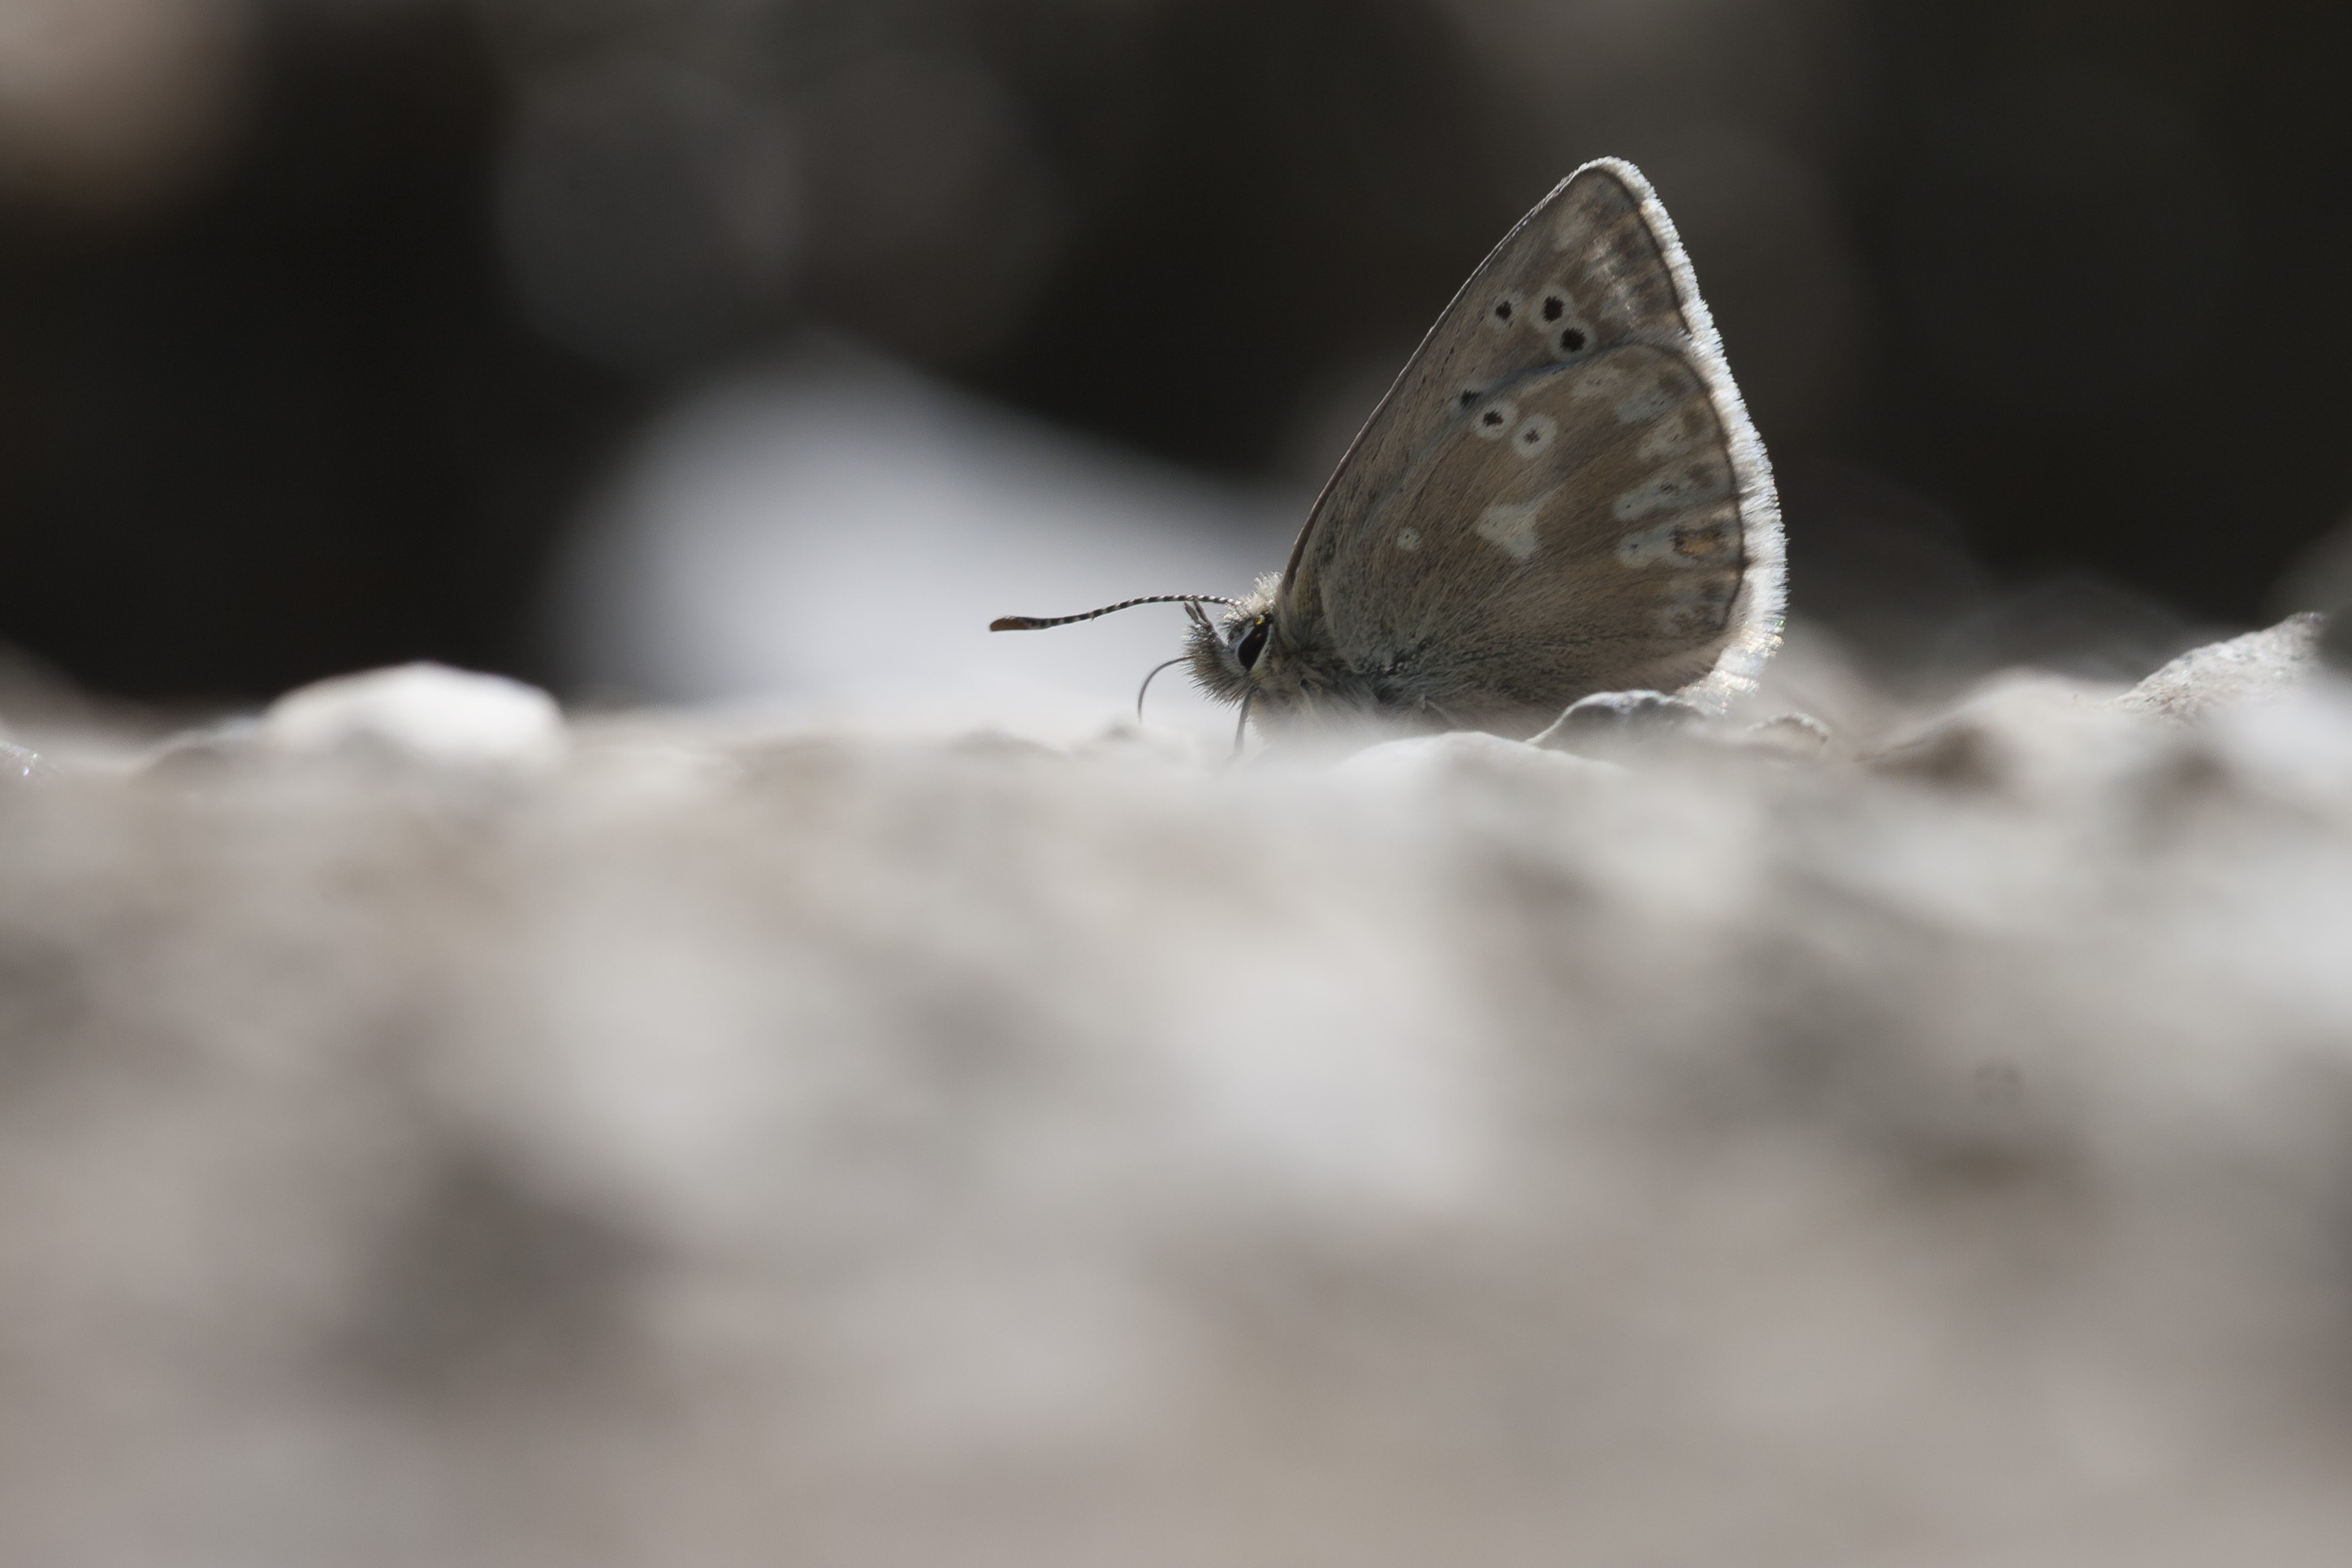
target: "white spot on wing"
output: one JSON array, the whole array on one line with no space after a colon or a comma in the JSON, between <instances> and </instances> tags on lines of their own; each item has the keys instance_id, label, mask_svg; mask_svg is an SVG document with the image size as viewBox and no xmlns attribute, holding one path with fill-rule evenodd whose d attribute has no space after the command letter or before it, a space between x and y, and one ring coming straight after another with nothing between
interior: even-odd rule
<instances>
[{"instance_id":1,"label":"white spot on wing","mask_svg":"<svg viewBox=\"0 0 2352 1568\"><path fill-rule=\"evenodd\" d=\"M1538 549L1537 517L1541 505L1541 499L1525 502L1496 504L1486 508L1475 528L1478 536L1496 545L1515 561L1524 563L1531 559Z\"/></svg>"},{"instance_id":2,"label":"white spot on wing","mask_svg":"<svg viewBox=\"0 0 2352 1568\"><path fill-rule=\"evenodd\" d=\"M1661 419L1646 433L1636 448L1640 456L1654 459L1680 456L1694 451L1704 444L1707 434L1707 423L1696 403L1685 403L1679 411Z\"/></svg>"},{"instance_id":3,"label":"white spot on wing","mask_svg":"<svg viewBox=\"0 0 2352 1568\"><path fill-rule=\"evenodd\" d=\"M1589 365L1574 380L1570 389L1572 396L1579 399L1614 398L1623 393L1632 377L1623 365L1604 362Z\"/></svg>"},{"instance_id":4,"label":"white spot on wing","mask_svg":"<svg viewBox=\"0 0 2352 1568\"><path fill-rule=\"evenodd\" d=\"M1511 449L1523 458L1531 457L1548 448L1559 432L1557 421L1548 414L1537 413L1528 415L1519 424L1510 439Z\"/></svg>"},{"instance_id":5,"label":"white spot on wing","mask_svg":"<svg viewBox=\"0 0 2352 1568\"><path fill-rule=\"evenodd\" d=\"M1618 497L1612 505L1612 514L1619 521L1631 522L1657 511L1685 508L1696 500L1716 498L1728 492L1727 476L1711 477L1691 465L1676 465L1655 474Z\"/></svg>"},{"instance_id":6,"label":"white spot on wing","mask_svg":"<svg viewBox=\"0 0 2352 1568\"><path fill-rule=\"evenodd\" d=\"M1417 528L1408 526L1398 529L1394 542L1399 549L1409 553L1417 550L1423 542L1423 537Z\"/></svg>"},{"instance_id":7,"label":"white spot on wing","mask_svg":"<svg viewBox=\"0 0 2352 1568\"><path fill-rule=\"evenodd\" d=\"M1627 423L1645 423L1656 419L1683 401L1683 393L1658 382L1652 382L1633 391L1615 403L1614 411L1618 422Z\"/></svg>"}]
</instances>

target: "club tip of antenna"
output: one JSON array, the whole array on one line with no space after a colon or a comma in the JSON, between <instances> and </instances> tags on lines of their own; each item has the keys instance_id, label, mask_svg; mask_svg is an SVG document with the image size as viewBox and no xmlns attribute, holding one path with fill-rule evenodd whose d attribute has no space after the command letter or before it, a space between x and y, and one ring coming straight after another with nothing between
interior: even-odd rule
<instances>
[{"instance_id":1,"label":"club tip of antenna","mask_svg":"<svg viewBox=\"0 0 2352 1568\"><path fill-rule=\"evenodd\" d=\"M1030 630L1039 629L1043 624L1037 618L1013 615L999 617L991 622L989 630L994 632Z\"/></svg>"}]
</instances>

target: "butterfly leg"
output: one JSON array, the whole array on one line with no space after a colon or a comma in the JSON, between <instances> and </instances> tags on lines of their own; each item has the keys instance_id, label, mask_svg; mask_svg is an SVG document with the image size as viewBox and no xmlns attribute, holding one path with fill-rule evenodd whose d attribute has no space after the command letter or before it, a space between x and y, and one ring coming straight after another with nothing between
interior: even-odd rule
<instances>
[{"instance_id":1,"label":"butterfly leg","mask_svg":"<svg viewBox=\"0 0 2352 1568\"><path fill-rule=\"evenodd\" d=\"M1139 726L1143 720L1145 697L1150 685L1158 674L1176 664L1187 663L1192 655L1188 653L1178 655L1153 667L1143 679L1139 690L1136 705L1136 716Z\"/></svg>"}]
</instances>

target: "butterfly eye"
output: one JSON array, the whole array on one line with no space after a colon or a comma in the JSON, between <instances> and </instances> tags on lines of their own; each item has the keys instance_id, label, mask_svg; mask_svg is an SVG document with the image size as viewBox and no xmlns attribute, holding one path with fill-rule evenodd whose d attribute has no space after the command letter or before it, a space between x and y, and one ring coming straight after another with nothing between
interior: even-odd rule
<instances>
[{"instance_id":1,"label":"butterfly eye","mask_svg":"<svg viewBox=\"0 0 2352 1568\"><path fill-rule=\"evenodd\" d=\"M1268 622L1261 617L1250 626L1234 646L1234 655L1244 670L1252 669L1263 651L1268 638Z\"/></svg>"}]
</instances>

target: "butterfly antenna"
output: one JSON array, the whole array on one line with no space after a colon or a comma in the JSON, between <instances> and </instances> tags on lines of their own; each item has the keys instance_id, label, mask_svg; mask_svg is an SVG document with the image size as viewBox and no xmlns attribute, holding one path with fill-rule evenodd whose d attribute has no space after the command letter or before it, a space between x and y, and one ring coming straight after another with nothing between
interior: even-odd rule
<instances>
[{"instance_id":1,"label":"butterfly antenna","mask_svg":"<svg viewBox=\"0 0 2352 1568\"><path fill-rule=\"evenodd\" d=\"M1188 653L1178 655L1154 667L1144 678L1139 691L1136 706L1138 724L1143 721L1144 700L1150 685L1158 674L1173 665L1187 662L1192 656Z\"/></svg>"},{"instance_id":2,"label":"butterfly antenna","mask_svg":"<svg viewBox=\"0 0 2352 1568\"><path fill-rule=\"evenodd\" d=\"M1048 618L1020 616L1003 616L991 622L991 632L1037 630L1086 621L1139 605L1164 602L1181 602L1194 606L1203 602L1213 602L1235 607L1241 601L1217 596L1185 594L1169 594L1136 598L1077 614Z\"/></svg>"}]
</instances>

